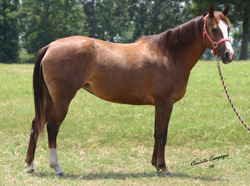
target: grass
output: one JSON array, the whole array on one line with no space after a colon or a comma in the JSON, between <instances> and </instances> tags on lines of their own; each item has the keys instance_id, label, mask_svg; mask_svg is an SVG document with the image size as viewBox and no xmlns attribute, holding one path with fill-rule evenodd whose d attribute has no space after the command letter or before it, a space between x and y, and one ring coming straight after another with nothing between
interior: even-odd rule
<instances>
[{"instance_id":1,"label":"grass","mask_svg":"<svg viewBox=\"0 0 250 186\"><path fill-rule=\"evenodd\" d=\"M157 173L151 165L151 160L153 145L154 106L135 106L115 104L101 100L82 90L78 92L71 104L68 114L61 127L58 137L58 154L60 166L66 172L66 177L55 177L53 170L49 168L49 154L46 135L44 140L39 139L36 152L35 165L37 170L37 174L29 174L25 172L27 166L24 161L28 144L31 124L34 114L32 83L32 77L33 65L18 65L14 64L10 65L0 64L0 174L0 185L138 185L164 185L168 184L177 185L249 185L250 150L249 145L250 135L240 122L234 113L226 97L217 71L215 62L199 62L192 71L189 82L186 95L182 100L175 104L170 123L166 153L166 162L174 176L170 178ZM228 65L220 65L231 97L237 109L246 123L250 126L250 99L249 94L250 80L249 76L250 62L234 62ZM191 166L192 160L197 162L203 159L208 159L212 156L217 157L226 154L230 155L222 159ZM210 164L215 167L209 169Z\"/></svg>"}]
</instances>

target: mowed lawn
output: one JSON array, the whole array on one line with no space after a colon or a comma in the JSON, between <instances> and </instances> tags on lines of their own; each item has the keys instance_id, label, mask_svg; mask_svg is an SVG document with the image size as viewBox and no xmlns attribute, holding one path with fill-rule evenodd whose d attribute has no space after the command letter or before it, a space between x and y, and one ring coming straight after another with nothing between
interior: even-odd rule
<instances>
[{"instance_id":1,"label":"mowed lawn","mask_svg":"<svg viewBox=\"0 0 250 186\"><path fill-rule=\"evenodd\" d=\"M166 152L166 162L174 177L167 177L157 173L151 162L153 148L154 106L140 106L122 105L104 101L83 90L79 91L73 100L66 118L61 126L58 137L58 154L59 162L66 175L65 177L56 177L53 170L49 166L49 152L46 132L44 139L39 138L35 158L36 174L25 173L27 166L24 161L26 154L31 126L31 122L34 116L32 81L33 65L20 65L14 64L10 65L0 64L0 185L143 185L250 185L250 134L237 118L228 101L221 82L215 62L205 62L199 61L192 71L186 94L183 99L175 104L170 122ZM220 64L232 100L244 121L250 126L250 61L246 62L234 62L228 65ZM192 161L198 162L205 159L210 161L191 166ZM210 160L211 158L219 157L224 155L229 155L224 158Z\"/></svg>"}]
</instances>

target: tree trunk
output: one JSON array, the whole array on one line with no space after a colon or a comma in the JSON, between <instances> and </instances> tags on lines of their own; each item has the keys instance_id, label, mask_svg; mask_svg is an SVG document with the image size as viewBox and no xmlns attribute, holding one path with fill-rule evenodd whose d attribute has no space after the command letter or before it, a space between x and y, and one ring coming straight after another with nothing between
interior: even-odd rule
<instances>
[{"instance_id":1,"label":"tree trunk","mask_svg":"<svg viewBox=\"0 0 250 186\"><path fill-rule=\"evenodd\" d=\"M249 19L250 11L248 7L246 7L245 9L244 7L243 27L243 31L242 40L240 56L239 60L247 60L248 47L249 37L249 25L250 17Z\"/></svg>"},{"instance_id":2,"label":"tree trunk","mask_svg":"<svg viewBox=\"0 0 250 186\"><path fill-rule=\"evenodd\" d=\"M95 38L95 0L92 0L92 24L91 37L94 38Z\"/></svg>"}]
</instances>

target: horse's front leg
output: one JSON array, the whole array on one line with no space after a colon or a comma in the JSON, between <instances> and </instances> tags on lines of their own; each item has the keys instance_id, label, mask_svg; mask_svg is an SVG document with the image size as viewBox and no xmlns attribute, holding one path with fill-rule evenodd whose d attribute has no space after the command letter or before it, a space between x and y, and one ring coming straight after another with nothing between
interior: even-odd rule
<instances>
[{"instance_id":1,"label":"horse's front leg","mask_svg":"<svg viewBox=\"0 0 250 186\"><path fill-rule=\"evenodd\" d=\"M154 135L155 141L153 154L152 161L152 165L156 167L157 170L162 172L163 173L168 175L171 176L171 172L167 169L165 162L165 147L167 139L168 126L173 106L173 101L172 97L167 99L163 101L155 103L155 130Z\"/></svg>"}]
</instances>

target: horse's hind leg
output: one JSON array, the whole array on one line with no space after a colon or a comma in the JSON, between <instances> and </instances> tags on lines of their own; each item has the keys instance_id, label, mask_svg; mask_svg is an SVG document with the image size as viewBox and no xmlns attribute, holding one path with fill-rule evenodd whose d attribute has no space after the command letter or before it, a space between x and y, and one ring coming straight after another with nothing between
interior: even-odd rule
<instances>
[{"instance_id":1,"label":"horse's hind leg","mask_svg":"<svg viewBox=\"0 0 250 186\"><path fill-rule=\"evenodd\" d=\"M30 137L29 144L26 157L25 161L28 165L28 169L27 172L29 173L33 173L35 171L34 162L34 158L36 146L38 135L38 131L36 130L35 123L35 117L32 122L32 125Z\"/></svg>"},{"instance_id":2,"label":"horse's hind leg","mask_svg":"<svg viewBox=\"0 0 250 186\"><path fill-rule=\"evenodd\" d=\"M32 125L30 137L29 144L25 161L28 165L27 173L32 173L35 171L34 162L35 151L38 137L39 136L37 128L35 126L36 118L34 118L32 122ZM48 89L44 89L44 99L45 117L45 124L48 120L51 112L52 105L52 101L50 96L47 90Z\"/></svg>"},{"instance_id":3,"label":"horse's hind leg","mask_svg":"<svg viewBox=\"0 0 250 186\"><path fill-rule=\"evenodd\" d=\"M50 162L50 167L54 169L56 175L62 175L64 174L62 169L60 168L57 155L57 147L56 140L60 126L62 122L66 116L68 109L68 104L60 103L54 103L52 111L51 116L47 124L48 139L49 143Z\"/></svg>"},{"instance_id":4,"label":"horse's hind leg","mask_svg":"<svg viewBox=\"0 0 250 186\"><path fill-rule=\"evenodd\" d=\"M60 168L57 155L57 143L56 143L59 130L61 124L65 118L68 111L68 108L71 101L75 95L77 91L73 91L67 92L65 91L63 96L57 96L56 98L52 96L53 102L53 106L50 117L47 124L48 140L49 144L50 162L50 167L54 169L55 171L55 175L64 175L64 171Z\"/></svg>"}]
</instances>

